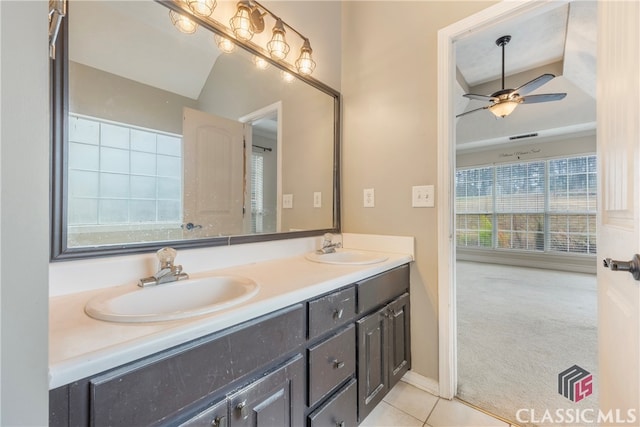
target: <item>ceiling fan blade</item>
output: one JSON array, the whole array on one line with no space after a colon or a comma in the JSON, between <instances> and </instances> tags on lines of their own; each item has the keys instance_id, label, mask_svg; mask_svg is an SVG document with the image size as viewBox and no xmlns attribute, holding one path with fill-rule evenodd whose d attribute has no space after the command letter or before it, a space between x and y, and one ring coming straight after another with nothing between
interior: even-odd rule
<instances>
[{"instance_id":1,"label":"ceiling fan blade","mask_svg":"<svg viewBox=\"0 0 640 427\"><path fill-rule=\"evenodd\" d=\"M552 74L544 74L522 85L513 90L521 95L528 94L546 83L551 80L556 76Z\"/></svg>"},{"instance_id":2,"label":"ceiling fan blade","mask_svg":"<svg viewBox=\"0 0 640 427\"><path fill-rule=\"evenodd\" d=\"M475 109L465 112L462 113L458 115L456 115L456 118L472 113L478 111L486 109L487 109L491 106L486 106L484 107L483 107Z\"/></svg>"},{"instance_id":3,"label":"ceiling fan blade","mask_svg":"<svg viewBox=\"0 0 640 427\"><path fill-rule=\"evenodd\" d=\"M488 102L496 100L496 98L491 96L486 95L470 94L465 94L462 96L475 100L486 101Z\"/></svg>"},{"instance_id":4,"label":"ceiling fan blade","mask_svg":"<svg viewBox=\"0 0 640 427\"><path fill-rule=\"evenodd\" d=\"M566 97L566 93L552 93L550 94L544 94L532 95L520 98L522 103L526 103L528 104L546 102L553 101L557 101L562 99Z\"/></svg>"}]
</instances>

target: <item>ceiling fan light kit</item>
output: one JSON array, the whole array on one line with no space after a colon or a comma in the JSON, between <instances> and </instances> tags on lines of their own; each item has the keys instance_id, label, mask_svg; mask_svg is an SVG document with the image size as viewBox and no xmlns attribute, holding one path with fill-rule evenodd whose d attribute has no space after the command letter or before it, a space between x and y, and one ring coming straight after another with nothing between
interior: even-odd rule
<instances>
[{"instance_id":1,"label":"ceiling fan light kit","mask_svg":"<svg viewBox=\"0 0 640 427\"><path fill-rule=\"evenodd\" d=\"M502 48L502 62L501 85L502 89L490 95L481 95L468 93L462 96L474 100L487 101L492 104L459 114L455 117L460 117L474 112L487 109L498 118L504 118L511 114L519 104L530 103L537 103L561 100L566 97L566 93L556 93L525 96L543 85L555 77L553 74L544 74L514 89L505 89L505 47L511 40L511 35L505 35L500 37L495 41L496 45Z\"/></svg>"}]
</instances>

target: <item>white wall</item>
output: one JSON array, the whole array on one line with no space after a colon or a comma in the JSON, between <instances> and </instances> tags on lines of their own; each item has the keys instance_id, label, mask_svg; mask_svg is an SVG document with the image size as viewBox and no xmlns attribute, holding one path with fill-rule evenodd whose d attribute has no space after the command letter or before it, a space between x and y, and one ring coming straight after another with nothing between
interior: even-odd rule
<instances>
[{"instance_id":1,"label":"white wall","mask_svg":"<svg viewBox=\"0 0 640 427\"><path fill-rule=\"evenodd\" d=\"M1 1L0 6L0 87L2 95L0 103L0 264L2 268L0 272L0 333L1 425L46 425L48 421L48 308L49 188L48 69L47 20L48 3L44 1Z\"/></svg>"},{"instance_id":2,"label":"white wall","mask_svg":"<svg viewBox=\"0 0 640 427\"><path fill-rule=\"evenodd\" d=\"M499 145L477 150L456 151L456 167L469 167L489 165L501 163L508 163L532 161L538 159L546 159L558 157L570 157L576 155L591 154L595 154L596 150L596 138L594 130L592 135L566 137L551 141L539 142L535 140L524 141L519 143L510 143L506 145Z\"/></svg>"},{"instance_id":3,"label":"white wall","mask_svg":"<svg viewBox=\"0 0 640 427\"><path fill-rule=\"evenodd\" d=\"M437 183L437 120L437 30L490 6L493 2L471 1L366 2L348 1L343 3L342 56L343 130L343 228L344 232L416 236L416 260L411 276L412 370L432 380L438 380L437 214L435 209L411 207L411 186ZM364 188L375 188L375 208L362 208Z\"/></svg>"}]
</instances>

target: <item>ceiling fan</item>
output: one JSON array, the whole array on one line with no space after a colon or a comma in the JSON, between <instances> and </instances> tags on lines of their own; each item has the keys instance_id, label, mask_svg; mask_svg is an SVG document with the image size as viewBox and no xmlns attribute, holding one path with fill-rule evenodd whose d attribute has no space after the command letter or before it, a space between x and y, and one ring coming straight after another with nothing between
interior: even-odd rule
<instances>
[{"instance_id":1,"label":"ceiling fan","mask_svg":"<svg viewBox=\"0 0 640 427\"><path fill-rule=\"evenodd\" d=\"M541 94L526 96L528 94L554 78L554 74L543 74L536 78L514 89L505 89L505 47L511 39L511 35L505 35L496 40L496 45L502 47L502 89L490 95L464 94L463 96L471 99L492 102L489 105L462 113L455 117L460 117L478 111L488 109L497 117L503 118L512 113L519 104L525 104L537 103L561 100L566 96L566 93L559 93Z\"/></svg>"}]
</instances>

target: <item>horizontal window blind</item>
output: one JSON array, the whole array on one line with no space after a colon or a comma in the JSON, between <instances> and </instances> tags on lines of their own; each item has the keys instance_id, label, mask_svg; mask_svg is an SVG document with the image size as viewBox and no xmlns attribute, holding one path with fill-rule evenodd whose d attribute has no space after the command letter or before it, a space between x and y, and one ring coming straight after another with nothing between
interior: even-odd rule
<instances>
[{"instance_id":1,"label":"horizontal window blind","mask_svg":"<svg viewBox=\"0 0 640 427\"><path fill-rule=\"evenodd\" d=\"M456 242L459 247L480 247L545 252L560 252L596 254L596 230L595 225L597 192L596 159L594 155L550 160L526 162L468 169L456 170Z\"/></svg>"}]
</instances>

